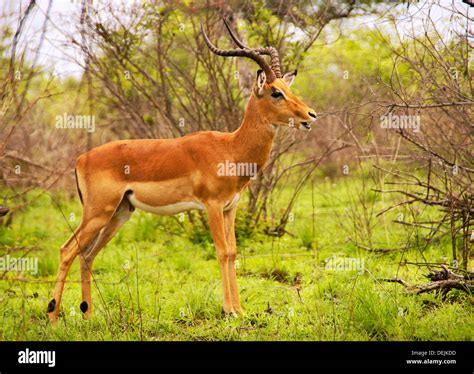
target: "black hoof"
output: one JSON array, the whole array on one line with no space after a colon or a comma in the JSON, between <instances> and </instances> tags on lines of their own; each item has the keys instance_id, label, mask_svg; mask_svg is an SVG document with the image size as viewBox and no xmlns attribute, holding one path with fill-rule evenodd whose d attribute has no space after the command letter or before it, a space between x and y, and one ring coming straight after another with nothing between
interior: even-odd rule
<instances>
[{"instance_id":1,"label":"black hoof","mask_svg":"<svg viewBox=\"0 0 474 374\"><path fill-rule=\"evenodd\" d=\"M52 299L49 303L48 305L47 312L50 313L54 311L55 309L56 304L56 300L54 299Z\"/></svg>"},{"instance_id":2,"label":"black hoof","mask_svg":"<svg viewBox=\"0 0 474 374\"><path fill-rule=\"evenodd\" d=\"M83 312L81 313L85 313L88 309L88 305L86 301L83 301L80 305L80 310Z\"/></svg>"}]
</instances>

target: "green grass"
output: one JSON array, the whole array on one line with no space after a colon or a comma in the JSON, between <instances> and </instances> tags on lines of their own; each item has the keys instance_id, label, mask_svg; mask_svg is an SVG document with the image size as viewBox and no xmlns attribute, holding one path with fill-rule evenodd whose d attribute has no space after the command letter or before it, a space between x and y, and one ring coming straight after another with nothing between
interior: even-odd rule
<instances>
[{"instance_id":1,"label":"green grass","mask_svg":"<svg viewBox=\"0 0 474 374\"><path fill-rule=\"evenodd\" d=\"M61 307L62 317L55 328L47 320L46 307L52 296L60 247L80 221L81 211L77 198L70 201L58 195L53 195L61 208L61 212L48 194L44 194L14 216L11 226L0 226L0 255L5 256L8 248L39 247L25 256L39 258L38 274L12 271L0 274L0 340L353 340L472 340L474 335L473 296L452 291L445 299L436 294L413 295L404 293L402 285L384 282L379 279L397 275L411 283L425 283L427 270L399 264L401 260L438 262L450 257L450 244L446 237L434 242L421 252L423 231L414 234L405 227L392 222L401 212L407 216L412 212L401 208L376 218L374 214L390 204L387 197L368 192L356 197L361 188L361 179L315 179L313 195L310 187L305 189L293 212L294 218L287 228L291 234L278 239L266 236L258 230L250 237L239 236L238 277L242 303L247 315L241 318L227 317L222 314L220 275L213 247L208 234L196 228L186 219L182 226L173 217L159 217L137 211L115 238L102 251L95 262L93 291L94 313L90 320L83 321L79 307L81 297L79 268L77 260L70 271ZM365 271L325 269L325 260L333 255L354 258L364 262ZM354 241L375 247L400 247L409 242L411 249L381 255L357 248ZM368 216L368 222L354 225L354 218L363 215L362 201L375 208ZM422 210L416 214L426 218L436 215L434 211ZM9 256L21 257L26 250L10 251ZM289 196L291 189L284 189L279 194L282 199ZM239 215L244 213L245 202L241 202ZM32 191L30 199L40 191ZM76 220L70 220L72 212Z\"/></svg>"}]
</instances>

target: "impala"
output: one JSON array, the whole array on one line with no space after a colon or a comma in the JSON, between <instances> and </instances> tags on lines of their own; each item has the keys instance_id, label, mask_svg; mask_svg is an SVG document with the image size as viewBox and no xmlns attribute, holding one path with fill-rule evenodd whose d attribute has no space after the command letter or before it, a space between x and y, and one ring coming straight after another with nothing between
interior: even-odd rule
<instances>
[{"instance_id":1,"label":"impala","mask_svg":"<svg viewBox=\"0 0 474 374\"><path fill-rule=\"evenodd\" d=\"M228 314L243 313L239 297L236 275L235 262L237 252L234 225L237 204L252 175L226 175L218 172L218 165L229 163L255 165L258 173L269 158L276 126L293 126L297 128L310 129L310 124L316 117L316 113L290 91L290 86L296 75L296 71L281 76L278 52L273 47L251 49L242 44L224 20L231 37L239 48L227 50L220 49L213 45L202 28L201 32L208 47L215 55L245 57L254 60L260 67L240 128L232 133L209 131L196 132L177 139L153 139L113 141L92 149L78 157L76 165L76 175L77 187L83 210L82 222L60 250L60 261L54 295L48 306L48 316L53 323L57 321L62 294L67 274L75 258L79 255L82 287L82 301L80 308L86 320L92 312L91 291L91 281L93 261L101 249L110 241L136 208L162 215L171 215L194 209L206 211L217 255L222 279L224 312ZM271 65L264 59L265 54L271 57Z\"/></svg>"}]
</instances>

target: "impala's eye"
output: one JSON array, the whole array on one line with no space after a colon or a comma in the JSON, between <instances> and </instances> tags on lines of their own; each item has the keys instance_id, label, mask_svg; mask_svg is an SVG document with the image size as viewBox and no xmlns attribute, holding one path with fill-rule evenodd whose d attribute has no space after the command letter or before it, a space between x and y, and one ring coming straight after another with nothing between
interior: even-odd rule
<instances>
[{"instance_id":1,"label":"impala's eye","mask_svg":"<svg viewBox=\"0 0 474 374\"><path fill-rule=\"evenodd\" d=\"M271 93L271 96L274 98L279 98L283 97L282 93L278 91L275 91Z\"/></svg>"}]
</instances>

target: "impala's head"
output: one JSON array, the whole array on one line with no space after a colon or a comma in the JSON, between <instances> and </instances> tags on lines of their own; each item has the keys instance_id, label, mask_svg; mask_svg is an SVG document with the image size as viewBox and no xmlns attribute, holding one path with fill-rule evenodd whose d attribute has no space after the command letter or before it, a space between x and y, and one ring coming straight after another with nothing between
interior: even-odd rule
<instances>
[{"instance_id":1,"label":"impala's head","mask_svg":"<svg viewBox=\"0 0 474 374\"><path fill-rule=\"evenodd\" d=\"M236 36L224 18L224 23L232 38L240 49L221 50L212 44L201 26L201 31L205 41L210 50L214 53L221 56L228 56L245 57L250 58L256 62L261 68L257 73L256 80L253 89L253 94L260 108L265 115L272 124L299 128L300 129L311 130L311 123L316 119L316 114L314 110L309 107L299 98L291 92L290 87L297 75L297 71L292 72L282 75L280 65L278 52L274 47L258 48L247 48ZM264 58L264 54L271 56L271 67Z\"/></svg>"}]
</instances>

